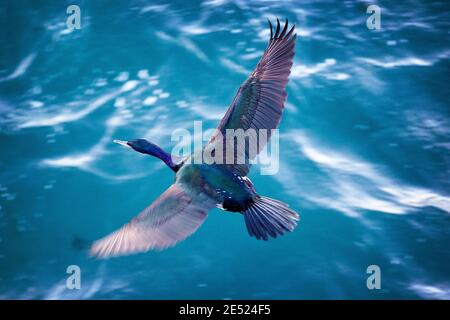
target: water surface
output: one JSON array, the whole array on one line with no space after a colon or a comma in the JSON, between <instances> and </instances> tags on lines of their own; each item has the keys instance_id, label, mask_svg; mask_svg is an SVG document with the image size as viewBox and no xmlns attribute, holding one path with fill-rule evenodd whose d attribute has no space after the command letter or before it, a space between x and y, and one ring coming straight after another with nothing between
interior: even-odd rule
<instances>
[{"instance_id":1,"label":"water surface","mask_svg":"<svg viewBox=\"0 0 450 320\"><path fill-rule=\"evenodd\" d=\"M81 8L81 29L68 32L66 25L66 7L74 2L56 1L2 1L0 8L0 297L10 299L70 299L137 298L141 299L200 298L231 299L337 299L450 298L450 142L449 73L450 69L449 6L445 1L366 2L362 1L144 1L75 1ZM173 173L156 160L133 153L112 143L113 139L147 138L171 150L171 132L178 127L193 131L193 121L201 120L205 129L216 127L237 89L257 63L269 36L266 19L278 16L296 23L299 35L294 65L288 88L288 100L280 128L280 169L277 175L261 175L254 169L250 176L260 193L288 203L301 215L302 220L295 232L266 243L249 237L241 217L214 209L198 232L172 249L103 261L89 259L84 249L86 243L119 228L162 193L173 181ZM82 270L82 290L66 290L66 267L77 264ZM382 273L382 290L366 289L366 267L378 264ZM366 29L366 7L374 3L381 6L381 30Z\"/></svg>"}]
</instances>

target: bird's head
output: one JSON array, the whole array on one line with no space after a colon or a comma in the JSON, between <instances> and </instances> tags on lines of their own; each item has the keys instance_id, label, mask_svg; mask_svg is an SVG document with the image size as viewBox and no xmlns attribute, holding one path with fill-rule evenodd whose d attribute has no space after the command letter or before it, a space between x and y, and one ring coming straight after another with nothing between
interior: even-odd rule
<instances>
[{"instance_id":1,"label":"bird's head","mask_svg":"<svg viewBox=\"0 0 450 320\"><path fill-rule=\"evenodd\" d=\"M168 153L158 146L144 139L135 139L127 141L118 140L114 140L113 142L134 150L141 153L146 154L157 157L165 162L173 171L177 172L181 165L181 158L176 157L174 158Z\"/></svg>"},{"instance_id":2,"label":"bird's head","mask_svg":"<svg viewBox=\"0 0 450 320\"><path fill-rule=\"evenodd\" d=\"M138 152L152 155L160 149L158 146L144 139L135 139L127 141L118 140L114 140L114 142L121 145L132 149Z\"/></svg>"}]
</instances>

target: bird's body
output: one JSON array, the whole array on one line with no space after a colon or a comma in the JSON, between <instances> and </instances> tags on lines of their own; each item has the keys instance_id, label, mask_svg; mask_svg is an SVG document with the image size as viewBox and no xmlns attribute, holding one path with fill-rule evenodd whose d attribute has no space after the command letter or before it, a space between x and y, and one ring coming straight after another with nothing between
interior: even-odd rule
<instances>
[{"instance_id":1,"label":"bird's body","mask_svg":"<svg viewBox=\"0 0 450 320\"><path fill-rule=\"evenodd\" d=\"M213 199L217 205L225 210L233 212L241 212L246 210L254 201L257 195L252 183L247 177L240 176L228 170L223 165L211 164L194 164L190 163L182 166L176 176L176 182L186 186L186 189L199 189Z\"/></svg>"},{"instance_id":2,"label":"bird's body","mask_svg":"<svg viewBox=\"0 0 450 320\"><path fill-rule=\"evenodd\" d=\"M206 218L209 211L216 207L243 215L248 232L252 237L265 240L293 231L300 216L284 203L258 194L247 175L251 167L251 162L267 143L273 130L277 128L280 121L286 98L286 87L293 62L296 35L293 27L288 31L287 19L282 31L278 19L275 35L269 20L271 34L269 43L255 70L241 86L215 132L203 150L197 150L186 159L174 157L157 146L143 139L116 142L139 152L159 158L176 173L175 182L149 206L127 224L111 234L95 242L91 248L91 254L103 258L147 251L151 249L165 249L183 240L196 231ZM248 133L246 146L255 146L254 152L234 145L234 138L230 139L227 135L229 130L244 131ZM215 161L195 161L203 158L207 149Z\"/></svg>"}]
</instances>

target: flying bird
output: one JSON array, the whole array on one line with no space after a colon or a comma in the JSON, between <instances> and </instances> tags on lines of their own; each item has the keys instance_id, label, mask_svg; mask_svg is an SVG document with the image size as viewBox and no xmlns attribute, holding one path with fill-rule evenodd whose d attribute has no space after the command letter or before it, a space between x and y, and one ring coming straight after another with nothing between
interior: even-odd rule
<instances>
[{"instance_id":1,"label":"flying bird","mask_svg":"<svg viewBox=\"0 0 450 320\"><path fill-rule=\"evenodd\" d=\"M260 139L256 154L263 148L270 138L270 131L278 127L286 98L286 87L293 62L296 37L295 25L288 30L288 19L282 30L278 18L275 33L269 20L270 40L258 64L247 80L242 84L215 132L203 150L197 150L183 160L171 155L158 146L143 139L124 141L113 141L141 153L159 158L176 173L175 182L150 205L128 223L116 231L93 243L90 249L90 255L100 258L105 258L143 252L153 249L166 249L185 239L196 231L205 220L210 210L217 207L227 211L239 213L243 216L249 235L258 239L267 240L294 230L299 219L299 215L284 203L258 194L247 175L251 166L250 161L257 155L238 148L234 157L240 157L246 160L221 163L198 163L191 160L207 148L223 148L226 154L231 142L226 137L226 129L258 130L265 129L269 134L249 139Z\"/></svg>"}]
</instances>

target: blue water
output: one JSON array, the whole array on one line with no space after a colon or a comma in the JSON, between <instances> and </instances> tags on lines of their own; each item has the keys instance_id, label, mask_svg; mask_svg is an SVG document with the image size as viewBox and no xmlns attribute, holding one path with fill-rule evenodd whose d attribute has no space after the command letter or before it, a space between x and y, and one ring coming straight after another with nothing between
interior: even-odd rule
<instances>
[{"instance_id":1,"label":"blue water","mask_svg":"<svg viewBox=\"0 0 450 320\"><path fill-rule=\"evenodd\" d=\"M66 31L66 9L73 1L0 1L0 298L17 299L181 298L252 299L367 299L420 298L450 299L450 110L449 106L450 36L450 7L447 1L225 1L74 1L81 9L81 30ZM256 64L268 40L267 18L286 17L296 23L299 34L294 65L288 88L288 99L280 128L279 172L275 175L262 175L254 169L250 176L259 193L289 203L301 216L300 226L292 233L265 243L248 236L242 217L213 209L203 226L189 239L168 250L101 261L88 258L84 248L88 242L105 235L124 224L163 192L173 182L173 173L156 160L114 145L111 140L145 137L171 150L171 132L178 128L193 129L193 121L203 121L203 128L215 128L237 89ZM66 267L77 264L81 269L81 290L66 290ZM381 30L369 30L366 25L368 3L381 6ZM367 290L367 266L378 265L381 271L381 290Z\"/></svg>"}]
</instances>

